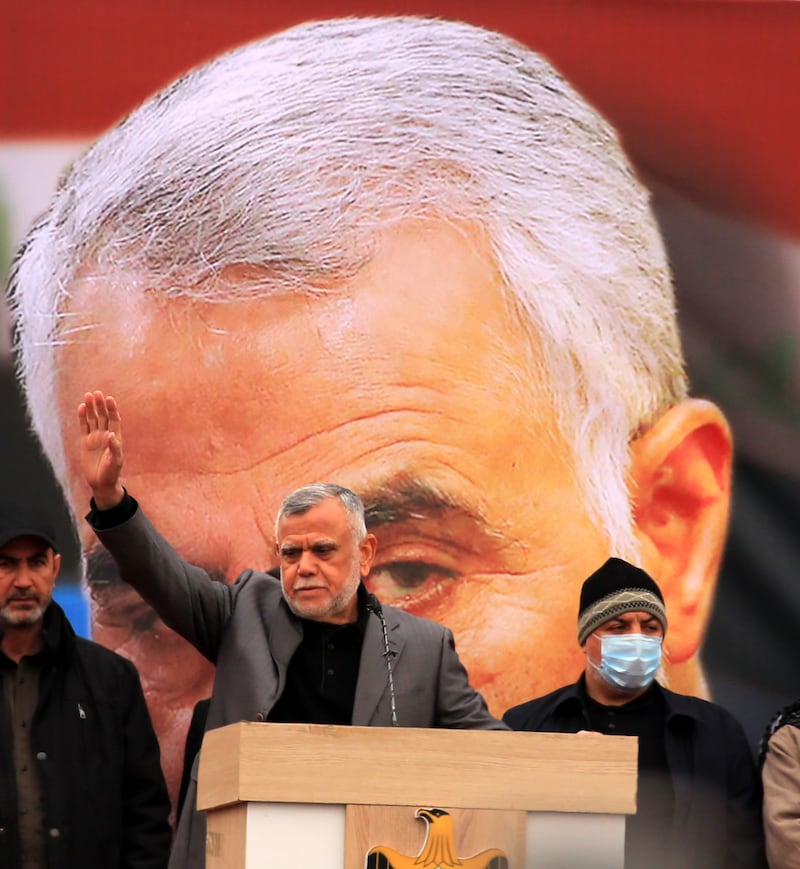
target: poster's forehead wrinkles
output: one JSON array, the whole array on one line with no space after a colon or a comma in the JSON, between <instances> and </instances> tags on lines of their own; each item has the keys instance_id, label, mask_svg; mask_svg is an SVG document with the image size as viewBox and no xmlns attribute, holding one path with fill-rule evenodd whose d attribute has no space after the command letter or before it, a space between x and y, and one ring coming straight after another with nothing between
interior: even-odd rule
<instances>
[{"instance_id":1,"label":"poster's forehead wrinkles","mask_svg":"<svg viewBox=\"0 0 800 869\"><path fill-rule=\"evenodd\" d=\"M235 50L188 74L135 111L75 163L16 265L13 299L20 326L20 356L33 419L61 480L65 477L60 445L45 423L47 395L54 381L53 339L77 269L89 255L109 279L109 291L178 293L180 288L225 293L225 270L245 266L280 275L286 286L303 286L352 274L367 260L376 234L392 223L423 215L481 226L494 262L543 349L544 366L565 440L574 446L590 510L607 524L614 541L629 540L630 515L624 478L629 436L687 394L669 270L646 192L634 176L613 128L539 55L506 36L459 22L425 18L389 17L310 22ZM625 440L603 434L625 432Z\"/></svg>"}]
</instances>

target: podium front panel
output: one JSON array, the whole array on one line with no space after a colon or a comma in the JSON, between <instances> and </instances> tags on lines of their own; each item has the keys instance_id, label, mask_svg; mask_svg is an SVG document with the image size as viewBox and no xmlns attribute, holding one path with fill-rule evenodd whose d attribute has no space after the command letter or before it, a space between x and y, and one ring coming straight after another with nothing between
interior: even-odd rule
<instances>
[{"instance_id":1,"label":"podium front panel","mask_svg":"<svg viewBox=\"0 0 800 869\"><path fill-rule=\"evenodd\" d=\"M420 819L418 807L272 803L245 803L212 812L208 819L207 869L404 869L411 866L440 869L567 869L588 865L595 869L624 869L625 816L576 813L527 813L515 811L441 809L429 806L442 814L440 820L449 818L448 843L434 852L440 858L438 863L424 853L434 827Z\"/></svg>"}]
</instances>

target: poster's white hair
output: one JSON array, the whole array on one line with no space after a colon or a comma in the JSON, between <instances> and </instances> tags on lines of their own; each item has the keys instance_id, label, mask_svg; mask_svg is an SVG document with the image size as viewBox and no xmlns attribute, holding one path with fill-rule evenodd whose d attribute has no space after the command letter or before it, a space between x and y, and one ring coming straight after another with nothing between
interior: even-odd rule
<instances>
[{"instance_id":1,"label":"poster's white hair","mask_svg":"<svg viewBox=\"0 0 800 869\"><path fill-rule=\"evenodd\" d=\"M52 423L58 388L57 345L82 338L70 329L67 301L78 270L101 274L111 294L157 290L173 295L218 298L224 283L211 279L231 264L250 263L269 269L273 282L241 286L241 293L263 293L278 285L299 291L351 273L369 256L370 242L387 221L425 215L478 225L485 234L508 290L508 304L525 319L561 429L573 449L572 462L590 513L608 532L612 551L627 558L636 556L627 481L631 439L687 393L669 270L645 189L634 175L613 130L542 57L507 37L462 23L422 18L350 18L308 23L235 50L186 75L132 113L71 167L43 218L33 227L12 268L11 294L18 330L18 363L33 426L62 486L66 471L60 428Z\"/></svg>"}]
</instances>

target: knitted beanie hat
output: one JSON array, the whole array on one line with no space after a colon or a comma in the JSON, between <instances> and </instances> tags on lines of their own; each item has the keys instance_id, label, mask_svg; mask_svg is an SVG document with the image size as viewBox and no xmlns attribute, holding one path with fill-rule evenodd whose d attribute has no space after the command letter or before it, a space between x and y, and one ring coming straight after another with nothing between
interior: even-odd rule
<instances>
[{"instance_id":1,"label":"knitted beanie hat","mask_svg":"<svg viewBox=\"0 0 800 869\"><path fill-rule=\"evenodd\" d=\"M667 629L667 620L663 596L657 584L645 571L621 559L612 556L602 566L585 580L581 590L578 620L578 641L581 646L590 634L599 626L624 613L634 611L644 611L652 614L661 624L665 634Z\"/></svg>"}]
</instances>

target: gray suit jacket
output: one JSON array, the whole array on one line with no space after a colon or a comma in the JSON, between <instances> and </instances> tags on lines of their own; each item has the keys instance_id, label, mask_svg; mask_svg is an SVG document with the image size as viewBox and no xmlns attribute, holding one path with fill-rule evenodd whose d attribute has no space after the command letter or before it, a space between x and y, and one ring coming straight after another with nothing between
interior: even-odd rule
<instances>
[{"instance_id":1,"label":"gray suit jacket","mask_svg":"<svg viewBox=\"0 0 800 869\"><path fill-rule=\"evenodd\" d=\"M246 569L232 585L212 581L205 571L184 561L152 526L140 509L131 519L111 529L95 532L117 563L122 578L139 591L165 621L218 667L208 715L207 730L243 720L264 721L285 687L289 662L302 638L302 625L284 603L279 581L264 573ZM486 729L508 729L490 714L482 697L470 686L467 673L456 653L452 633L439 624L387 606L383 608L392 656L397 718L399 726ZM369 619L364 637L352 717L352 725L391 726L391 705L381 626L376 616ZM194 808L196 781L191 782L170 862L171 869L197 869L204 865L205 824Z\"/></svg>"}]
</instances>

